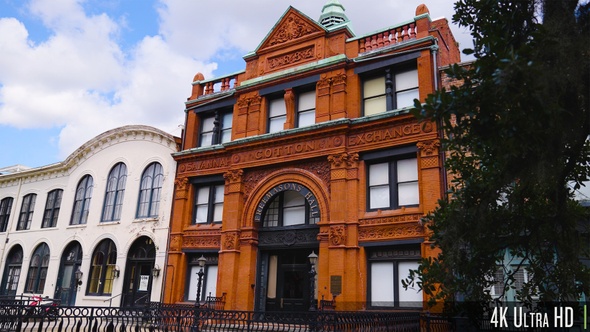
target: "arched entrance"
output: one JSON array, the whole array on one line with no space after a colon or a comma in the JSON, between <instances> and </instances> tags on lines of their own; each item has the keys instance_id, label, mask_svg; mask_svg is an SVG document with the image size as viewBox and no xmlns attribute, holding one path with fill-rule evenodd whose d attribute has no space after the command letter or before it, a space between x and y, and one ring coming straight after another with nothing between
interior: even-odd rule
<instances>
[{"instance_id":1,"label":"arched entrance","mask_svg":"<svg viewBox=\"0 0 590 332\"><path fill-rule=\"evenodd\" d=\"M71 306L75 305L77 290L77 282L75 276L75 272L80 268L82 259L82 250L81 245L75 241L69 244L64 251L60 260L60 264L54 297L56 299L60 299L63 305Z\"/></svg>"},{"instance_id":2,"label":"arched entrance","mask_svg":"<svg viewBox=\"0 0 590 332\"><path fill-rule=\"evenodd\" d=\"M22 267L23 255L23 251L21 245L15 245L10 251L7 258L6 263L4 270L4 274L2 280L1 291L0 295L12 297L16 295L18 283L20 278Z\"/></svg>"},{"instance_id":3,"label":"arched entrance","mask_svg":"<svg viewBox=\"0 0 590 332\"><path fill-rule=\"evenodd\" d=\"M309 189L299 183L282 183L270 189L263 197L257 207L254 221L259 223L258 237L259 243L259 253L257 282L259 286L255 305L257 310L270 311L307 311L311 304L310 299L316 295L311 293L311 286L310 265L308 257L313 251L318 252L319 244L317 237L319 230L318 224L320 216L316 198Z\"/></svg>"},{"instance_id":4,"label":"arched entrance","mask_svg":"<svg viewBox=\"0 0 590 332\"><path fill-rule=\"evenodd\" d=\"M130 248L126 264L123 288L123 293L122 306L126 307L143 306L150 302L150 298L153 278L152 271L154 267L156 250L152 239L146 236L137 239Z\"/></svg>"}]
</instances>

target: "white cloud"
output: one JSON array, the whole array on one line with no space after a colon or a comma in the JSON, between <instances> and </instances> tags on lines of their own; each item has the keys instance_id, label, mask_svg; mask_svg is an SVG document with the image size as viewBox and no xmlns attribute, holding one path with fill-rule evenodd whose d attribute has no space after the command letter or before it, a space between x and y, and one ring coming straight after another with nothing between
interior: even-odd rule
<instances>
[{"instance_id":1,"label":"white cloud","mask_svg":"<svg viewBox=\"0 0 590 332\"><path fill-rule=\"evenodd\" d=\"M206 78L211 78L216 67L212 59L235 56L239 58L248 52L254 50L292 2L285 0L264 0L248 1L222 0L209 1L161 0L158 5L159 23L158 35L146 36L130 49L125 49L120 39L127 29L125 15L111 17L104 13L93 15L86 13L83 6L84 0L30 0L26 7L34 18L40 20L50 33L48 39L35 43L31 40L26 25L14 18L0 18L0 123L21 128L62 127L59 140L60 154L63 159L87 140L104 131L124 124L141 124L152 125L168 132L174 131L184 120L184 102L191 92L191 80L196 72L202 72ZM413 18L415 9L423 0L388 1L378 0L341 0L357 34L363 34ZM301 0L292 4L313 19L318 19L325 1ZM452 15L452 0L436 0L429 6L432 18ZM137 5L153 5L148 2Z\"/></svg>"}]
</instances>

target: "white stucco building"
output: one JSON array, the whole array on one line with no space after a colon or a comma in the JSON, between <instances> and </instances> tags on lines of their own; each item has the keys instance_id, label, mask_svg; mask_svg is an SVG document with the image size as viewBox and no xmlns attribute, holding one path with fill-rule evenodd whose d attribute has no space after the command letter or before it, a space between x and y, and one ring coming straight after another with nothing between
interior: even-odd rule
<instances>
[{"instance_id":1,"label":"white stucco building","mask_svg":"<svg viewBox=\"0 0 590 332\"><path fill-rule=\"evenodd\" d=\"M21 168L0 174L0 296L37 295L60 299L63 305L91 306L132 306L160 300L169 229L170 215L176 165L170 154L177 151L177 145L173 136L149 126L125 126L100 134L83 145L62 162L36 168Z\"/></svg>"}]
</instances>

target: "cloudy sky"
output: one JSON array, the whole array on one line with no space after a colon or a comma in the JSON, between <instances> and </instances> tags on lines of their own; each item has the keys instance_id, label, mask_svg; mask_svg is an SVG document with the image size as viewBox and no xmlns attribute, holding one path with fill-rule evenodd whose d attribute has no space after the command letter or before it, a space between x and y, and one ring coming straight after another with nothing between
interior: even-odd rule
<instances>
[{"instance_id":1,"label":"cloudy sky","mask_svg":"<svg viewBox=\"0 0 590 332\"><path fill-rule=\"evenodd\" d=\"M109 129L128 124L150 125L178 136L184 119L184 102L190 94L192 77L199 71L208 79L244 69L243 55L255 49L290 4L314 19L318 19L325 0L197 0L0 0L0 168L17 164L36 167L60 161L89 139ZM451 22L454 0L341 0L357 36L412 19L419 4L426 3L432 18L447 17ZM453 25L452 29L462 48L472 46L467 30Z\"/></svg>"}]
</instances>

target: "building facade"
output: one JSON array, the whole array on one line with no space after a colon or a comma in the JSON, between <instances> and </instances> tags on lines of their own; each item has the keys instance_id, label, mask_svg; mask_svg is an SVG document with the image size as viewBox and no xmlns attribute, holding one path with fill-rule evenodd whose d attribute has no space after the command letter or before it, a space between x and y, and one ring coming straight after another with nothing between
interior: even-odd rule
<instances>
[{"instance_id":1,"label":"building facade","mask_svg":"<svg viewBox=\"0 0 590 332\"><path fill-rule=\"evenodd\" d=\"M175 154L177 169L168 257L165 280L164 303L203 301L207 295L223 296L226 310L309 310L320 300L335 300L336 310L351 310L422 307L424 298L422 293L414 289L404 289L401 282L423 257L433 256L422 217L434 208L444 189L438 130L435 123L417 121L408 111L415 99L423 100L439 86L438 67L461 61L458 47L445 19L431 20L427 6L418 6L415 16L404 22L364 36L355 36L342 5L337 0L329 0L317 21L290 6L255 50L245 56L245 71L207 81L200 73L195 76L191 95L186 103L186 120L181 151ZM314 253L318 256L317 264L310 263Z\"/></svg>"},{"instance_id":2,"label":"building facade","mask_svg":"<svg viewBox=\"0 0 590 332\"><path fill-rule=\"evenodd\" d=\"M125 126L104 133L87 142L69 156L65 161L43 167L24 169L0 175L0 277L0 295L7 297L38 295L59 299L63 305L94 306L135 306L161 299L162 277L160 273L165 265L174 177L176 165L171 155L178 150L178 142L172 136L154 128L145 126Z\"/></svg>"}]
</instances>

